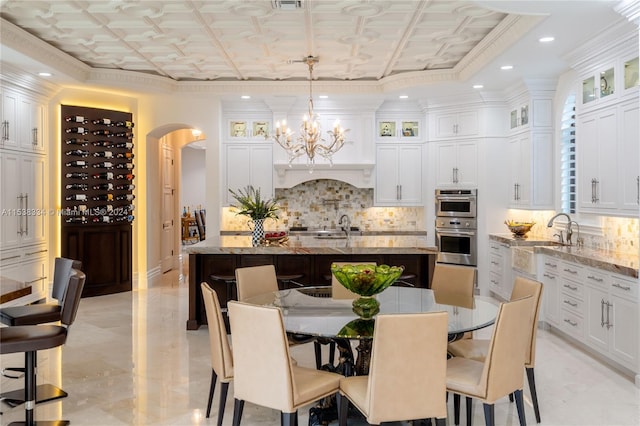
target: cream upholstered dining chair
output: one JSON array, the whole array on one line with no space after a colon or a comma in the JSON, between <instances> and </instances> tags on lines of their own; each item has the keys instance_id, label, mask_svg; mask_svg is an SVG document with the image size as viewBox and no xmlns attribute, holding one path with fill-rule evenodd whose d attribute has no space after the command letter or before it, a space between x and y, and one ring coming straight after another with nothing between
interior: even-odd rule
<instances>
[{"instance_id":1,"label":"cream upholstered dining chair","mask_svg":"<svg viewBox=\"0 0 640 426\"><path fill-rule=\"evenodd\" d=\"M338 409L340 426L346 425L349 400L364 415L369 424L378 424L382 422L415 420L435 417L438 425L444 425L447 414L446 399L446 377L447 313L442 312L417 314L398 314L378 315L375 320L375 325L370 363L369 375L345 377L341 378Z\"/></svg>"},{"instance_id":2,"label":"cream upholstered dining chair","mask_svg":"<svg viewBox=\"0 0 640 426\"><path fill-rule=\"evenodd\" d=\"M525 330L528 337L528 344L525 361L525 365L536 421L540 424L540 415L534 374L536 342L538 317L542 298L542 293L543 287L542 283L522 277L516 277L512 291L510 300L515 300L529 296L533 297L534 302L532 308L533 321L530 330ZM449 353L457 357L462 357L479 361L484 361L488 352L490 341L485 339L468 339L466 340L461 340L449 344Z\"/></svg>"},{"instance_id":3,"label":"cream upholstered dining chair","mask_svg":"<svg viewBox=\"0 0 640 426\"><path fill-rule=\"evenodd\" d=\"M206 415L209 419L217 378L220 378L220 394L217 426L222 425L229 384L233 379L233 363L232 352L229 343L217 293L206 282L202 282L201 287L207 317L211 356L211 361L212 371Z\"/></svg>"},{"instance_id":4,"label":"cream upholstered dining chair","mask_svg":"<svg viewBox=\"0 0 640 426\"><path fill-rule=\"evenodd\" d=\"M495 426L494 403L499 399L513 393L516 403L520 426L526 425L522 391L523 385L523 376L522 371L525 361L529 337L527 331L533 318L532 312L535 301L532 296L500 304L492 336L484 362L460 357L450 358L447 362L447 391L466 397L467 419L467 425L471 426L472 398L482 400L484 408L485 422L487 426Z\"/></svg>"},{"instance_id":5,"label":"cream upholstered dining chair","mask_svg":"<svg viewBox=\"0 0 640 426\"><path fill-rule=\"evenodd\" d=\"M355 299L359 297L357 294L352 292L342 285L336 278L332 272L331 276L332 298L337 299ZM342 266L345 265L363 265L367 264L374 265L378 264L375 262L333 262L332 265Z\"/></svg>"},{"instance_id":6,"label":"cream upholstered dining chair","mask_svg":"<svg viewBox=\"0 0 640 426\"><path fill-rule=\"evenodd\" d=\"M431 288L434 293L436 303L451 305L467 308L473 308L474 293L475 268L464 266L436 263L434 270L432 281Z\"/></svg>"},{"instance_id":7,"label":"cream upholstered dining chair","mask_svg":"<svg viewBox=\"0 0 640 426\"><path fill-rule=\"evenodd\" d=\"M335 373L296 366L291 361L286 333L281 312L279 308L253 305L233 301L228 303L228 309L233 342L234 374L234 410L233 425L239 426L245 401L281 411L282 425L297 425L297 410L303 406L330 395L335 394L338 390L341 376Z\"/></svg>"}]
</instances>

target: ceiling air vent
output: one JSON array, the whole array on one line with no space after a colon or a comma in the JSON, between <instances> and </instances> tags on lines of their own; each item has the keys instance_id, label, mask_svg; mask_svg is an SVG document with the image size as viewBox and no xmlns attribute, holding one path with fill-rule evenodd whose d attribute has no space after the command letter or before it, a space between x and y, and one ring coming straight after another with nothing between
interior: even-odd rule
<instances>
[{"instance_id":1,"label":"ceiling air vent","mask_svg":"<svg viewBox=\"0 0 640 426\"><path fill-rule=\"evenodd\" d=\"M286 11L290 11L304 8L303 7L303 0L272 0L272 5L274 9Z\"/></svg>"}]
</instances>

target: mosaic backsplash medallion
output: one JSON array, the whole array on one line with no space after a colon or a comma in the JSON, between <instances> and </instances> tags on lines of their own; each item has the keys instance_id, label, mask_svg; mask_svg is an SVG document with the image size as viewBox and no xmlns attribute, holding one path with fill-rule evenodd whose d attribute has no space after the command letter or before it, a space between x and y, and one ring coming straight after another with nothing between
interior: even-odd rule
<instances>
[{"instance_id":1,"label":"mosaic backsplash medallion","mask_svg":"<svg viewBox=\"0 0 640 426\"><path fill-rule=\"evenodd\" d=\"M275 196L280 199L281 210L279 221L268 220L265 224L265 229L272 230L284 230L293 227L300 227L305 226L311 229L330 229L339 228L338 222L343 214L347 214L351 220L351 225L358 227L364 231L426 231L423 207L411 207L401 208L373 207L374 194L371 188L360 189L341 181L321 179L302 183L292 188L275 190ZM229 208L223 209L222 230L248 231L247 218L243 216L238 216Z\"/></svg>"}]
</instances>

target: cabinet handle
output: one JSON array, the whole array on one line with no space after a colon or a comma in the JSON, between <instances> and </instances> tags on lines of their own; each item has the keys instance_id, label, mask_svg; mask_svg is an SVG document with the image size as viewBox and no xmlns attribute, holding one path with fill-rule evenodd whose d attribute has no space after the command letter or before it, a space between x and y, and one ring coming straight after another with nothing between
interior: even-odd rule
<instances>
[{"instance_id":1,"label":"cabinet handle","mask_svg":"<svg viewBox=\"0 0 640 426\"><path fill-rule=\"evenodd\" d=\"M574 302L572 302L568 300L567 300L562 301L566 304L567 304L572 307L574 307L574 308L578 306L578 304Z\"/></svg>"},{"instance_id":2,"label":"cabinet handle","mask_svg":"<svg viewBox=\"0 0 640 426\"><path fill-rule=\"evenodd\" d=\"M617 283L612 284L612 286L622 290L629 291L630 291L631 287L629 286L624 286Z\"/></svg>"},{"instance_id":3,"label":"cabinet handle","mask_svg":"<svg viewBox=\"0 0 640 426\"><path fill-rule=\"evenodd\" d=\"M595 198L596 200L595 193L595 182L596 182L595 178L592 178L591 183L592 195L591 200L592 204L595 203Z\"/></svg>"},{"instance_id":4,"label":"cabinet handle","mask_svg":"<svg viewBox=\"0 0 640 426\"><path fill-rule=\"evenodd\" d=\"M610 309L613 305L614 304L608 302L608 301L606 302L607 308L607 329L609 329L614 326L613 325L611 322L610 315Z\"/></svg>"},{"instance_id":5,"label":"cabinet handle","mask_svg":"<svg viewBox=\"0 0 640 426\"><path fill-rule=\"evenodd\" d=\"M639 204L640 206L640 176L638 176L636 177L637 189L637 204Z\"/></svg>"},{"instance_id":6,"label":"cabinet handle","mask_svg":"<svg viewBox=\"0 0 640 426\"><path fill-rule=\"evenodd\" d=\"M40 277L31 281L28 281L24 283L26 284L32 284L39 281L43 280L47 278L46 276L41 276L43 277Z\"/></svg>"},{"instance_id":7,"label":"cabinet handle","mask_svg":"<svg viewBox=\"0 0 640 426\"><path fill-rule=\"evenodd\" d=\"M19 213L20 213L18 217L19 221L19 228L17 232L21 237L24 233L23 226L22 212L23 210L23 201L24 197L22 193L19 193L21 194L17 196Z\"/></svg>"},{"instance_id":8,"label":"cabinet handle","mask_svg":"<svg viewBox=\"0 0 640 426\"><path fill-rule=\"evenodd\" d=\"M574 286L576 287L566 284L564 284L563 287L567 288L573 291L577 291L577 286Z\"/></svg>"},{"instance_id":9,"label":"cabinet handle","mask_svg":"<svg viewBox=\"0 0 640 426\"><path fill-rule=\"evenodd\" d=\"M586 277L589 279L597 282L603 282L603 280L604 279L593 276L590 275Z\"/></svg>"},{"instance_id":10,"label":"cabinet handle","mask_svg":"<svg viewBox=\"0 0 640 426\"><path fill-rule=\"evenodd\" d=\"M25 230L25 235L29 236L28 219L28 214L24 214ZM28 213L29 206L28 199L28 194L26 194L24 195L25 203L25 213Z\"/></svg>"},{"instance_id":11,"label":"cabinet handle","mask_svg":"<svg viewBox=\"0 0 640 426\"><path fill-rule=\"evenodd\" d=\"M397 185L396 186L396 199L398 200L400 199L399 192L399 187L401 186Z\"/></svg>"},{"instance_id":12,"label":"cabinet handle","mask_svg":"<svg viewBox=\"0 0 640 426\"><path fill-rule=\"evenodd\" d=\"M2 122L3 128L3 136L2 134L3 141L7 141L10 139L9 124L10 124L8 120L6 120Z\"/></svg>"},{"instance_id":13,"label":"cabinet handle","mask_svg":"<svg viewBox=\"0 0 640 426\"><path fill-rule=\"evenodd\" d=\"M599 181L598 179L594 179L595 183L595 201L593 202L598 203L599 201Z\"/></svg>"},{"instance_id":14,"label":"cabinet handle","mask_svg":"<svg viewBox=\"0 0 640 426\"><path fill-rule=\"evenodd\" d=\"M491 261L491 264L494 265L499 265L499 262Z\"/></svg>"},{"instance_id":15,"label":"cabinet handle","mask_svg":"<svg viewBox=\"0 0 640 426\"><path fill-rule=\"evenodd\" d=\"M398 185L399 189L399 200L402 200L402 185Z\"/></svg>"},{"instance_id":16,"label":"cabinet handle","mask_svg":"<svg viewBox=\"0 0 640 426\"><path fill-rule=\"evenodd\" d=\"M574 327L578 326L577 325L577 322L574 322L569 319L564 319L564 323L565 322Z\"/></svg>"},{"instance_id":17,"label":"cabinet handle","mask_svg":"<svg viewBox=\"0 0 640 426\"><path fill-rule=\"evenodd\" d=\"M455 171L455 175L456 181L454 182L459 183L459 170L456 166Z\"/></svg>"},{"instance_id":18,"label":"cabinet handle","mask_svg":"<svg viewBox=\"0 0 640 426\"><path fill-rule=\"evenodd\" d=\"M18 255L14 255L14 256L7 257L5 258L1 258L0 261L5 261L13 259L19 258L22 256Z\"/></svg>"},{"instance_id":19,"label":"cabinet handle","mask_svg":"<svg viewBox=\"0 0 640 426\"><path fill-rule=\"evenodd\" d=\"M563 271L571 274L575 274L573 275L577 274L577 271L575 270L573 270L565 268Z\"/></svg>"},{"instance_id":20,"label":"cabinet handle","mask_svg":"<svg viewBox=\"0 0 640 426\"><path fill-rule=\"evenodd\" d=\"M38 251L25 253L25 254L31 256L29 255L33 255L41 253L45 253L49 250L45 249L43 249Z\"/></svg>"},{"instance_id":21,"label":"cabinet handle","mask_svg":"<svg viewBox=\"0 0 640 426\"><path fill-rule=\"evenodd\" d=\"M544 273L543 276L550 279L555 279L555 276L553 275L549 275L551 274Z\"/></svg>"},{"instance_id":22,"label":"cabinet handle","mask_svg":"<svg viewBox=\"0 0 640 426\"><path fill-rule=\"evenodd\" d=\"M33 139L32 142L33 146L37 146L38 144L38 128L36 127L32 129L32 135Z\"/></svg>"},{"instance_id":23,"label":"cabinet handle","mask_svg":"<svg viewBox=\"0 0 640 426\"><path fill-rule=\"evenodd\" d=\"M545 261L545 266L547 266L553 268L557 268L557 264L546 262Z\"/></svg>"},{"instance_id":24,"label":"cabinet handle","mask_svg":"<svg viewBox=\"0 0 640 426\"><path fill-rule=\"evenodd\" d=\"M604 327L605 323L604 316L604 306L605 302L604 299L601 299L601 327Z\"/></svg>"}]
</instances>

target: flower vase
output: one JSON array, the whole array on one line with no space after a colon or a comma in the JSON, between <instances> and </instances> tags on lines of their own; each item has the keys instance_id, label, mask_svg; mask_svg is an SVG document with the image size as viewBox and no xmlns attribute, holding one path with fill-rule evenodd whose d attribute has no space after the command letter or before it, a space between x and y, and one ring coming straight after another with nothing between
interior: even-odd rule
<instances>
[{"instance_id":1,"label":"flower vase","mask_svg":"<svg viewBox=\"0 0 640 426\"><path fill-rule=\"evenodd\" d=\"M255 247L260 246L264 240L264 219L255 219L251 221L250 220L249 225L253 224L252 235L252 246Z\"/></svg>"}]
</instances>

